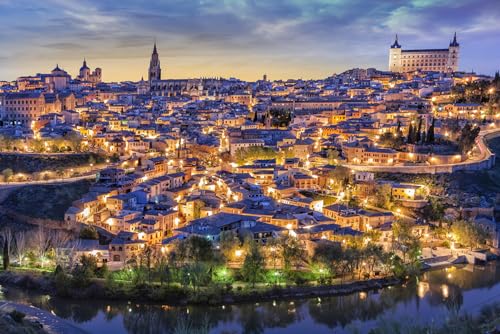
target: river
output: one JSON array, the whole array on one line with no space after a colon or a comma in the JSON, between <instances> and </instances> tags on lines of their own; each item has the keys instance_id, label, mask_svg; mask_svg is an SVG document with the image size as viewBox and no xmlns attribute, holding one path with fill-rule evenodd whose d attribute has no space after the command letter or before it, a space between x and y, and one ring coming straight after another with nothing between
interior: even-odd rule
<instances>
[{"instance_id":1,"label":"river","mask_svg":"<svg viewBox=\"0 0 500 334\"><path fill-rule=\"evenodd\" d=\"M492 262L483 267L469 265L437 270L424 273L417 281L404 286L394 286L375 291L328 298L218 306L214 307L206 306L174 307L166 305L137 304L133 303L90 300L81 301L56 298L8 288L3 297L11 301L29 304L47 310L89 333L129 334L164 333L183 333L195 333L193 329L182 331L178 329L190 326L207 329L201 333L349 333L365 333L385 322L395 320L423 324L433 323L440 324L448 317L457 312L475 314L485 305L500 300L500 263Z\"/></svg>"}]
</instances>

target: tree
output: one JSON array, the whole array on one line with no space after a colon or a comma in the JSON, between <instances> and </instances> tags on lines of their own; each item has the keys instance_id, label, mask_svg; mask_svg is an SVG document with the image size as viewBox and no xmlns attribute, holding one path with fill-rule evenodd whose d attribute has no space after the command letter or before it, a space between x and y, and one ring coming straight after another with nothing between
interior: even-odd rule
<instances>
[{"instance_id":1,"label":"tree","mask_svg":"<svg viewBox=\"0 0 500 334\"><path fill-rule=\"evenodd\" d=\"M72 132L67 133L64 137L64 138L68 143L72 151L79 152L81 151L81 143L82 139L81 138L77 133L72 131Z\"/></svg>"},{"instance_id":2,"label":"tree","mask_svg":"<svg viewBox=\"0 0 500 334\"><path fill-rule=\"evenodd\" d=\"M94 164L96 163L96 160L93 155L90 155L88 159L88 163L93 165Z\"/></svg>"},{"instance_id":3,"label":"tree","mask_svg":"<svg viewBox=\"0 0 500 334\"><path fill-rule=\"evenodd\" d=\"M255 241L250 238L247 238L246 243L247 254L246 255L241 271L243 278L248 282L254 287L256 283L262 275L265 261L259 247Z\"/></svg>"},{"instance_id":4,"label":"tree","mask_svg":"<svg viewBox=\"0 0 500 334\"><path fill-rule=\"evenodd\" d=\"M289 272L293 268L298 270L300 266L304 261L305 257L305 253L304 249L297 238L288 235L282 237L280 241L281 252L283 259L284 269Z\"/></svg>"},{"instance_id":5,"label":"tree","mask_svg":"<svg viewBox=\"0 0 500 334\"><path fill-rule=\"evenodd\" d=\"M342 248L339 243L325 242L320 242L314 250L314 254L313 258L323 266L327 267L330 275L334 276L338 269L339 262L341 258L342 254Z\"/></svg>"},{"instance_id":6,"label":"tree","mask_svg":"<svg viewBox=\"0 0 500 334\"><path fill-rule=\"evenodd\" d=\"M366 264L366 267L362 269L366 269L368 273L369 274L374 273L373 272L375 268L378 263L382 263L385 259L384 254L382 247L377 245L373 243L368 243L364 249L363 250L363 257Z\"/></svg>"},{"instance_id":7,"label":"tree","mask_svg":"<svg viewBox=\"0 0 500 334\"><path fill-rule=\"evenodd\" d=\"M419 117L418 127L415 136L415 143L420 143L422 139L422 117Z\"/></svg>"},{"instance_id":8,"label":"tree","mask_svg":"<svg viewBox=\"0 0 500 334\"><path fill-rule=\"evenodd\" d=\"M8 169L4 169L2 172L3 177L5 182L9 182L9 181L13 175L13 170L10 168L6 168Z\"/></svg>"},{"instance_id":9,"label":"tree","mask_svg":"<svg viewBox=\"0 0 500 334\"><path fill-rule=\"evenodd\" d=\"M2 251L3 269L6 270L8 270L10 264L9 251L9 243L10 243L7 239L3 238L2 239L3 244Z\"/></svg>"},{"instance_id":10,"label":"tree","mask_svg":"<svg viewBox=\"0 0 500 334\"><path fill-rule=\"evenodd\" d=\"M338 191L343 190L350 183L352 175L351 170L343 166L336 166L333 170L328 173L328 176L332 181L333 188Z\"/></svg>"},{"instance_id":11,"label":"tree","mask_svg":"<svg viewBox=\"0 0 500 334\"><path fill-rule=\"evenodd\" d=\"M431 221L439 221L443 219L444 217L445 208L440 199L435 197L430 197L429 199L429 203L423 208L422 213L424 218Z\"/></svg>"},{"instance_id":12,"label":"tree","mask_svg":"<svg viewBox=\"0 0 500 334\"><path fill-rule=\"evenodd\" d=\"M292 119L292 115L290 110L282 109L271 109L269 112L272 118L272 126L288 127Z\"/></svg>"},{"instance_id":13,"label":"tree","mask_svg":"<svg viewBox=\"0 0 500 334\"><path fill-rule=\"evenodd\" d=\"M53 275L54 273L53 279L55 284L56 292L59 296L65 296L69 295L69 290L71 286L71 282L72 280L70 276L66 274L66 273L60 265L57 265L55 269Z\"/></svg>"},{"instance_id":14,"label":"tree","mask_svg":"<svg viewBox=\"0 0 500 334\"><path fill-rule=\"evenodd\" d=\"M337 164L337 160L339 157L339 153L337 150L333 149L329 149L327 152L327 154L328 164L332 165L336 165Z\"/></svg>"},{"instance_id":15,"label":"tree","mask_svg":"<svg viewBox=\"0 0 500 334\"><path fill-rule=\"evenodd\" d=\"M404 143L404 138L395 133L386 132L380 136L379 142L381 146L387 147L395 149L399 149Z\"/></svg>"},{"instance_id":16,"label":"tree","mask_svg":"<svg viewBox=\"0 0 500 334\"><path fill-rule=\"evenodd\" d=\"M168 285L170 285L171 280L172 276L172 271L170 259L170 256L166 256L162 254L159 254L161 255L157 257L157 260L155 266L160 283L162 286L164 282Z\"/></svg>"},{"instance_id":17,"label":"tree","mask_svg":"<svg viewBox=\"0 0 500 334\"><path fill-rule=\"evenodd\" d=\"M407 137L407 143L409 144L413 144L414 142L414 130L413 125L411 122L410 124Z\"/></svg>"},{"instance_id":18,"label":"tree","mask_svg":"<svg viewBox=\"0 0 500 334\"><path fill-rule=\"evenodd\" d=\"M384 208L389 210L391 209L393 205L392 198L392 188L390 184L386 183L382 184L376 188L376 192L375 203L377 207Z\"/></svg>"},{"instance_id":19,"label":"tree","mask_svg":"<svg viewBox=\"0 0 500 334\"><path fill-rule=\"evenodd\" d=\"M11 229L7 227L8 228L4 228L1 232L1 237L3 244L3 266L4 270L8 269L10 265L10 258L12 254L13 256L15 244L14 237L14 236Z\"/></svg>"},{"instance_id":20,"label":"tree","mask_svg":"<svg viewBox=\"0 0 500 334\"><path fill-rule=\"evenodd\" d=\"M47 257L47 253L49 252L51 241L51 236L48 230L41 225L40 224L37 230L34 235L35 252L37 256L40 260L41 266L44 267Z\"/></svg>"},{"instance_id":21,"label":"tree","mask_svg":"<svg viewBox=\"0 0 500 334\"><path fill-rule=\"evenodd\" d=\"M236 251L241 245L240 239L235 231L231 230L232 231L226 231L222 232L220 236L220 240L219 244L221 252L226 261L231 261L233 258Z\"/></svg>"},{"instance_id":22,"label":"tree","mask_svg":"<svg viewBox=\"0 0 500 334\"><path fill-rule=\"evenodd\" d=\"M151 283L151 275L152 271L153 257L157 257L154 255L156 255L154 250L151 246L147 245L146 245L141 255L142 259L144 260L140 262L143 264L143 262L146 269L147 277L148 282Z\"/></svg>"},{"instance_id":23,"label":"tree","mask_svg":"<svg viewBox=\"0 0 500 334\"><path fill-rule=\"evenodd\" d=\"M453 223L451 227L451 232L454 239L460 244L467 247L473 248L485 243L488 237L488 234L483 227L471 221L464 220L460 220Z\"/></svg>"},{"instance_id":24,"label":"tree","mask_svg":"<svg viewBox=\"0 0 500 334\"><path fill-rule=\"evenodd\" d=\"M179 242L176 249L178 255L180 260L186 262L213 262L216 260L215 255L213 251L211 241L206 238L198 236L193 235L186 239Z\"/></svg>"},{"instance_id":25,"label":"tree","mask_svg":"<svg viewBox=\"0 0 500 334\"><path fill-rule=\"evenodd\" d=\"M86 239L95 240L99 239L99 235L95 228L91 226L84 226L80 231L79 237L82 239Z\"/></svg>"},{"instance_id":26,"label":"tree","mask_svg":"<svg viewBox=\"0 0 500 334\"><path fill-rule=\"evenodd\" d=\"M87 287L90 283L91 279L95 277L97 269L97 260L95 256L89 255L90 256L83 255L80 260L80 263L76 265L72 272L73 279L72 282L75 288L83 288Z\"/></svg>"},{"instance_id":27,"label":"tree","mask_svg":"<svg viewBox=\"0 0 500 334\"><path fill-rule=\"evenodd\" d=\"M403 263L408 263L412 265L416 263L420 254L421 247L420 242L416 236L412 234L412 229L411 224L400 221L397 222L392 225L393 231L393 248L398 251L400 251L403 256Z\"/></svg>"},{"instance_id":28,"label":"tree","mask_svg":"<svg viewBox=\"0 0 500 334\"><path fill-rule=\"evenodd\" d=\"M22 231L19 232L18 232L14 235L15 247L15 256L16 254L17 263L21 266L22 266L30 243L29 239L27 236L26 232Z\"/></svg>"},{"instance_id":29,"label":"tree","mask_svg":"<svg viewBox=\"0 0 500 334\"><path fill-rule=\"evenodd\" d=\"M429 144L433 144L435 140L435 118L433 118L431 125L428 130L427 135L427 143Z\"/></svg>"},{"instance_id":30,"label":"tree","mask_svg":"<svg viewBox=\"0 0 500 334\"><path fill-rule=\"evenodd\" d=\"M234 159L237 163L241 165L254 160L261 159L275 159L278 157L278 153L273 149L269 147L257 146L239 149L235 153Z\"/></svg>"},{"instance_id":31,"label":"tree","mask_svg":"<svg viewBox=\"0 0 500 334\"><path fill-rule=\"evenodd\" d=\"M339 264L340 271L341 275L341 284L344 277L348 274L352 274L354 279L355 270L359 265L360 258L361 253L359 248L355 246L347 247L347 248L343 249L341 258Z\"/></svg>"},{"instance_id":32,"label":"tree","mask_svg":"<svg viewBox=\"0 0 500 334\"><path fill-rule=\"evenodd\" d=\"M476 139L479 134L480 130L480 128L471 126L471 124L467 123L462 129L458 138L458 145L460 150L462 154L466 153L472 149L474 145Z\"/></svg>"}]
</instances>

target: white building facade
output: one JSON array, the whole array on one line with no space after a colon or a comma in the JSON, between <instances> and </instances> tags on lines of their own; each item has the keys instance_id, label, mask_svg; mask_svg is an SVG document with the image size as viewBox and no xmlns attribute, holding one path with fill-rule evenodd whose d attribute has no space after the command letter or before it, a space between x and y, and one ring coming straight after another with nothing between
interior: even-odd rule
<instances>
[{"instance_id":1,"label":"white building facade","mask_svg":"<svg viewBox=\"0 0 500 334\"><path fill-rule=\"evenodd\" d=\"M400 44L399 44L397 35L394 43L391 45L389 55L389 70L392 72L396 72L400 73L411 72L419 70L426 71L449 72L455 72L458 70L459 52L460 47L455 33L453 40L450 43L448 48L444 49L425 49L403 50Z\"/></svg>"}]
</instances>

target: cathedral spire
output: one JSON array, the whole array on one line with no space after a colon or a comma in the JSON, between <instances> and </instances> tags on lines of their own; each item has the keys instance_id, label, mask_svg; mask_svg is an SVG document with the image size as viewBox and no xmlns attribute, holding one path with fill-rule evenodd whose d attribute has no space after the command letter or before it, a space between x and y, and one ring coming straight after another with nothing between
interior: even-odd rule
<instances>
[{"instance_id":1,"label":"cathedral spire","mask_svg":"<svg viewBox=\"0 0 500 334\"><path fill-rule=\"evenodd\" d=\"M392 43L391 48L401 48L401 46L398 41L398 35L396 34L395 36L395 40L393 44Z\"/></svg>"},{"instance_id":2,"label":"cathedral spire","mask_svg":"<svg viewBox=\"0 0 500 334\"><path fill-rule=\"evenodd\" d=\"M150 83L155 80L161 80L161 70L159 56L157 51L156 40L154 43L153 54L152 52L149 68L148 76L148 80Z\"/></svg>"},{"instance_id":3,"label":"cathedral spire","mask_svg":"<svg viewBox=\"0 0 500 334\"><path fill-rule=\"evenodd\" d=\"M458 47L459 45L459 43L457 41L457 36L455 31L454 35L453 40L450 44L450 46L454 47Z\"/></svg>"}]
</instances>

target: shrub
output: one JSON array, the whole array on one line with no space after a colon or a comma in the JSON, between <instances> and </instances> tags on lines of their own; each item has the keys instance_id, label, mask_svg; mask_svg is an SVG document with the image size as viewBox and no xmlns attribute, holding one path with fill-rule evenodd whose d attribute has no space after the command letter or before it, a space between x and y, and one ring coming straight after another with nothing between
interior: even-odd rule
<instances>
[{"instance_id":1,"label":"shrub","mask_svg":"<svg viewBox=\"0 0 500 334\"><path fill-rule=\"evenodd\" d=\"M9 314L12 319L16 322L21 324L26 315L23 313L16 310L14 310L9 313Z\"/></svg>"},{"instance_id":2,"label":"shrub","mask_svg":"<svg viewBox=\"0 0 500 334\"><path fill-rule=\"evenodd\" d=\"M97 240L99 237L98 233L94 227L90 226L84 226L80 231L80 235L78 236L82 239L88 239Z\"/></svg>"},{"instance_id":3,"label":"shrub","mask_svg":"<svg viewBox=\"0 0 500 334\"><path fill-rule=\"evenodd\" d=\"M71 286L71 280L70 276L65 273L59 265L55 270L54 275L54 282L56 290L56 293L61 296L65 296L69 295L69 291Z\"/></svg>"}]
</instances>

